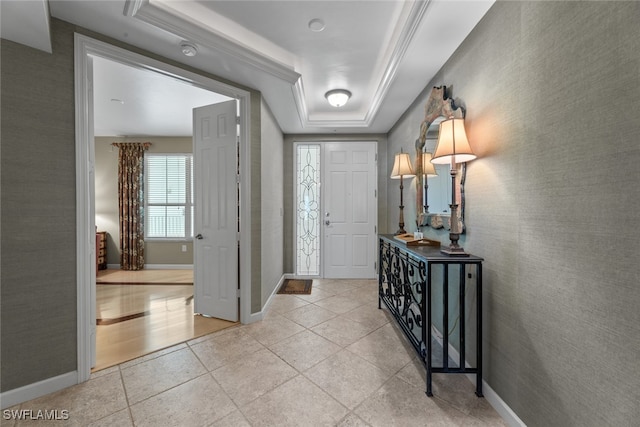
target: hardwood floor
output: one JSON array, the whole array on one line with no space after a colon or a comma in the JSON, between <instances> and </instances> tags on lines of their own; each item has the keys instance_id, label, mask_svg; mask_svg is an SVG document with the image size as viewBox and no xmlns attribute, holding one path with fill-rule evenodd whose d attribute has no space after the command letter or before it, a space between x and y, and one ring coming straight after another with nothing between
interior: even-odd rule
<instances>
[{"instance_id":1,"label":"hardwood floor","mask_svg":"<svg viewBox=\"0 0 640 427\"><path fill-rule=\"evenodd\" d=\"M97 283L146 283L170 283L174 284L179 283L184 283L193 284L193 271L189 269L179 269L165 270L155 269L151 270L129 271L112 269L114 270L99 270L97 276Z\"/></svg>"},{"instance_id":2,"label":"hardwood floor","mask_svg":"<svg viewBox=\"0 0 640 427\"><path fill-rule=\"evenodd\" d=\"M232 326L238 323L194 315L193 310L193 278L191 270L146 270L135 272L116 270L102 270L98 272L96 291L97 292L96 311L98 322L96 337L96 366L91 370L94 372L194 338Z\"/></svg>"}]
</instances>

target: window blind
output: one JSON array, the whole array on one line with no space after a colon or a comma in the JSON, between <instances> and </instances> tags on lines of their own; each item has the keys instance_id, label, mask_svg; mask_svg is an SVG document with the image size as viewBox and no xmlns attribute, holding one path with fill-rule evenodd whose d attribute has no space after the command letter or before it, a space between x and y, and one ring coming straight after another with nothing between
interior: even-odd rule
<instances>
[{"instance_id":1,"label":"window blind","mask_svg":"<svg viewBox=\"0 0 640 427\"><path fill-rule=\"evenodd\" d=\"M152 238L180 238L193 237L193 179L192 154L162 154L150 153L145 155L145 237Z\"/></svg>"}]
</instances>

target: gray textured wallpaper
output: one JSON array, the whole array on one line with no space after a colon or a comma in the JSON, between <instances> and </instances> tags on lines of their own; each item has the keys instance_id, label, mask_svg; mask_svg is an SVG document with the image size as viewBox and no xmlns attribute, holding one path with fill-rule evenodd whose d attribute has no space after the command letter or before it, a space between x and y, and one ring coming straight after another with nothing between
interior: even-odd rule
<instances>
[{"instance_id":1,"label":"gray textured wallpaper","mask_svg":"<svg viewBox=\"0 0 640 427\"><path fill-rule=\"evenodd\" d=\"M415 136L431 86L453 86L453 95L467 108L466 129L478 159L468 164L466 194L466 234L462 242L467 250L486 259L484 274L484 358L485 379L528 426L637 426L640 415L640 274L634 264L640 251L637 227L640 189L640 2L497 2L389 134L389 158ZM393 224L397 194L389 191L389 224ZM447 242L446 233L429 230L428 234Z\"/></svg>"},{"instance_id":2,"label":"gray textured wallpaper","mask_svg":"<svg viewBox=\"0 0 640 427\"><path fill-rule=\"evenodd\" d=\"M262 162L261 191L261 224L262 230L261 251L266 261L262 263L261 278L261 308L265 304L279 282L283 274L283 253L284 249L283 234L284 221L283 212L283 134L272 113L263 100L261 107L261 146Z\"/></svg>"},{"instance_id":3,"label":"gray textured wallpaper","mask_svg":"<svg viewBox=\"0 0 640 427\"><path fill-rule=\"evenodd\" d=\"M66 24L54 20L52 30L54 55L49 54L5 40L1 40L1 110L1 207L1 361L2 392L41 380L76 370L76 291L75 176L73 33Z\"/></svg>"}]
</instances>

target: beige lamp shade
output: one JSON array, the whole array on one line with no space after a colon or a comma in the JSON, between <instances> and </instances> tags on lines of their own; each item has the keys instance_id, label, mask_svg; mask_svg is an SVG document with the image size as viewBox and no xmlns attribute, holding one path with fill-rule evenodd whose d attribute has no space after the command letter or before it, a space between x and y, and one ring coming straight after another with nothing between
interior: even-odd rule
<instances>
[{"instance_id":1,"label":"beige lamp shade","mask_svg":"<svg viewBox=\"0 0 640 427\"><path fill-rule=\"evenodd\" d=\"M463 163L475 159L476 155L472 151L467 138L464 126L464 119L452 118L440 123L438 139L434 155L431 162L435 164L450 164L452 160L456 163Z\"/></svg>"},{"instance_id":2,"label":"beige lamp shade","mask_svg":"<svg viewBox=\"0 0 640 427\"><path fill-rule=\"evenodd\" d=\"M423 152L422 155L422 171L423 175L430 176L437 176L437 173L435 169L434 165L431 161L432 157L432 153L428 152Z\"/></svg>"},{"instance_id":3,"label":"beige lamp shade","mask_svg":"<svg viewBox=\"0 0 640 427\"><path fill-rule=\"evenodd\" d=\"M403 177L416 176L412 168L409 154L401 152L395 155L394 165L391 174L390 178L395 179L399 179Z\"/></svg>"}]
</instances>

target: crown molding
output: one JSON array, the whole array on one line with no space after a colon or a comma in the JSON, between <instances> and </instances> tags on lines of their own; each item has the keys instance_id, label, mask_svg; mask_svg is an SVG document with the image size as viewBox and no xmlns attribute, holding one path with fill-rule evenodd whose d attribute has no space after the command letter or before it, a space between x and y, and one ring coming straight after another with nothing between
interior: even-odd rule
<instances>
[{"instance_id":1,"label":"crown molding","mask_svg":"<svg viewBox=\"0 0 640 427\"><path fill-rule=\"evenodd\" d=\"M366 116L365 121L370 124L377 114L382 103L396 77L398 69L413 39L426 11L431 4L431 0L414 2L404 25L400 36L388 63L382 78L372 99L371 106Z\"/></svg>"},{"instance_id":2,"label":"crown molding","mask_svg":"<svg viewBox=\"0 0 640 427\"><path fill-rule=\"evenodd\" d=\"M340 120L317 120L309 118L308 111L306 107L304 89L302 82L302 78L295 83L295 87L293 93L301 122L304 127L361 127L365 128L370 126L378 113L389 90L396 77L398 69L432 0L414 2L408 15L405 21L400 35L391 55L381 79L377 86L377 90L373 96L368 110L362 119Z\"/></svg>"},{"instance_id":3,"label":"crown molding","mask_svg":"<svg viewBox=\"0 0 640 427\"><path fill-rule=\"evenodd\" d=\"M308 127L308 113L307 106L305 100L305 95L303 82L303 78L300 78L292 87L292 92L298 115L298 117L303 128Z\"/></svg>"},{"instance_id":4,"label":"crown molding","mask_svg":"<svg viewBox=\"0 0 640 427\"><path fill-rule=\"evenodd\" d=\"M287 83L292 85L292 94L300 122L303 128L327 128L356 127L367 128L373 123L397 75L398 70L428 8L432 0L414 2L404 21L401 32L379 81L369 104L369 108L360 119L337 120L333 119L311 119L309 115L302 76L291 67L211 29L207 29L197 25L193 22L155 5L148 0L125 0L124 14L156 27L176 36L209 48L216 52L225 54L259 71L267 73Z\"/></svg>"},{"instance_id":5,"label":"crown molding","mask_svg":"<svg viewBox=\"0 0 640 427\"><path fill-rule=\"evenodd\" d=\"M205 29L194 22L173 14L164 9L153 4L146 0L127 0L124 9L124 14L156 27L176 36L209 48L216 52L230 56L242 63L251 67L270 74L290 84L297 82L301 75L291 67L262 54L242 44L238 43L211 29Z\"/></svg>"}]
</instances>

